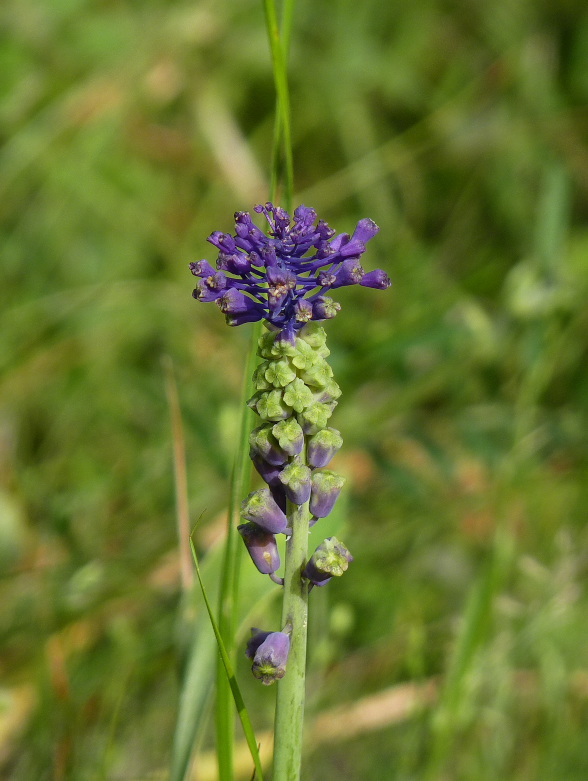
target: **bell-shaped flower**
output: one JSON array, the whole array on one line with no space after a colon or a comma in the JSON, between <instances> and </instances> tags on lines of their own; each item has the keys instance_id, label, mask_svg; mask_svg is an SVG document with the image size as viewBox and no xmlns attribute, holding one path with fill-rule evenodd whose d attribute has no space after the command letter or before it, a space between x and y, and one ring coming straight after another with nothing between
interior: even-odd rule
<instances>
[{"instance_id":1,"label":"bell-shaped flower","mask_svg":"<svg viewBox=\"0 0 588 781\"><path fill-rule=\"evenodd\" d=\"M284 487L279 478L283 465L274 465L270 464L265 460L250 447L249 455L258 473L264 481L269 487L271 495L281 509L285 512L287 507Z\"/></svg>"},{"instance_id":2,"label":"bell-shaped flower","mask_svg":"<svg viewBox=\"0 0 588 781\"><path fill-rule=\"evenodd\" d=\"M205 259L194 262L190 262L189 267L192 274L197 277L202 278L212 276L217 272Z\"/></svg>"},{"instance_id":3,"label":"bell-shaped flower","mask_svg":"<svg viewBox=\"0 0 588 781\"><path fill-rule=\"evenodd\" d=\"M321 320L334 318L341 309L341 305L328 296L320 296L313 301L313 317L317 320Z\"/></svg>"},{"instance_id":4,"label":"bell-shaped flower","mask_svg":"<svg viewBox=\"0 0 588 781\"><path fill-rule=\"evenodd\" d=\"M273 534L284 533L288 526L286 515L273 498L269 489L264 488L250 493L247 498L242 502L241 513L244 518L255 523L266 531Z\"/></svg>"},{"instance_id":5,"label":"bell-shaped flower","mask_svg":"<svg viewBox=\"0 0 588 781\"><path fill-rule=\"evenodd\" d=\"M270 464L275 465L281 465L286 462L289 454L285 449L281 447L278 441L274 435L271 423L267 423L255 429L254 429L249 438L249 443L252 450Z\"/></svg>"},{"instance_id":6,"label":"bell-shaped flower","mask_svg":"<svg viewBox=\"0 0 588 781\"><path fill-rule=\"evenodd\" d=\"M342 543L335 537L330 537L323 541L317 548L308 562L303 572L303 576L307 578L313 585L319 586L323 586L333 577L340 577L348 568L348 564L353 561L353 557L343 543Z\"/></svg>"},{"instance_id":7,"label":"bell-shaped flower","mask_svg":"<svg viewBox=\"0 0 588 781\"><path fill-rule=\"evenodd\" d=\"M377 269L365 274L360 281L359 284L366 287L370 287L376 289L384 290L390 287L392 283L388 275L382 269Z\"/></svg>"},{"instance_id":8,"label":"bell-shaped flower","mask_svg":"<svg viewBox=\"0 0 588 781\"><path fill-rule=\"evenodd\" d=\"M376 235L379 231L378 225L372 220L368 218L363 218L358 223L351 239L351 241L361 241L364 245Z\"/></svg>"},{"instance_id":9,"label":"bell-shaped flower","mask_svg":"<svg viewBox=\"0 0 588 781\"><path fill-rule=\"evenodd\" d=\"M307 451L307 459L310 466L319 468L327 466L333 457L341 447L343 443L342 437L339 431L333 428L324 428L312 436L308 442Z\"/></svg>"},{"instance_id":10,"label":"bell-shaped flower","mask_svg":"<svg viewBox=\"0 0 588 781\"><path fill-rule=\"evenodd\" d=\"M221 252L218 257L217 264L218 269L237 275L246 275L251 271L252 259L250 256L236 252L230 254Z\"/></svg>"},{"instance_id":11,"label":"bell-shaped flower","mask_svg":"<svg viewBox=\"0 0 588 781\"><path fill-rule=\"evenodd\" d=\"M266 632L256 629L252 629L252 637L247 645L246 655L253 660L252 671L254 676L265 685L269 685L284 677L290 648L290 638L285 632Z\"/></svg>"},{"instance_id":12,"label":"bell-shaped flower","mask_svg":"<svg viewBox=\"0 0 588 781\"><path fill-rule=\"evenodd\" d=\"M227 317L236 318L251 317L253 321L262 319L264 315L264 309L262 305L244 294L239 290L231 287L226 290L216 299L216 303L219 308Z\"/></svg>"},{"instance_id":13,"label":"bell-shaped flower","mask_svg":"<svg viewBox=\"0 0 588 781\"><path fill-rule=\"evenodd\" d=\"M227 285L227 277L221 272L216 272L210 276L201 278L192 294L194 298L202 302L216 301L224 292Z\"/></svg>"},{"instance_id":14,"label":"bell-shaped flower","mask_svg":"<svg viewBox=\"0 0 588 781\"><path fill-rule=\"evenodd\" d=\"M295 504L301 505L309 500L311 491L311 470L305 465L294 462L284 467L279 475L279 479L283 485L287 498Z\"/></svg>"},{"instance_id":15,"label":"bell-shaped flower","mask_svg":"<svg viewBox=\"0 0 588 781\"><path fill-rule=\"evenodd\" d=\"M238 530L247 548L253 562L261 574L271 574L276 572L280 566L280 558L275 536L254 523L248 522L249 523L239 525Z\"/></svg>"},{"instance_id":16,"label":"bell-shaped flower","mask_svg":"<svg viewBox=\"0 0 588 781\"><path fill-rule=\"evenodd\" d=\"M345 482L344 477L330 470L322 469L313 470L311 482L312 486L310 501L310 511L315 517L319 518L326 517L331 511L340 493Z\"/></svg>"},{"instance_id":17,"label":"bell-shaped flower","mask_svg":"<svg viewBox=\"0 0 588 781\"><path fill-rule=\"evenodd\" d=\"M334 279L329 286L335 288L352 285L360 283L365 274L365 271L356 257L343 262L337 272L333 274Z\"/></svg>"},{"instance_id":18,"label":"bell-shaped flower","mask_svg":"<svg viewBox=\"0 0 588 781\"><path fill-rule=\"evenodd\" d=\"M290 417L275 424L272 429L272 432L282 450L290 456L299 455L303 449L304 443L304 434L300 425L294 417Z\"/></svg>"},{"instance_id":19,"label":"bell-shaped flower","mask_svg":"<svg viewBox=\"0 0 588 781\"><path fill-rule=\"evenodd\" d=\"M313 319L313 308L311 303L306 299L302 298L297 300L294 305L295 319L298 323L306 323Z\"/></svg>"}]
</instances>

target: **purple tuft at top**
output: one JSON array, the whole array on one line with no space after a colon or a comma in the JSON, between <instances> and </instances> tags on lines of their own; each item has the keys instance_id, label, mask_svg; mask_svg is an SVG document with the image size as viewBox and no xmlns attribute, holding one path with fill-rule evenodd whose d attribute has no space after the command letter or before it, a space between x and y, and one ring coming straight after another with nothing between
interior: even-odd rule
<instances>
[{"instance_id":1,"label":"purple tuft at top","mask_svg":"<svg viewBox=\"0 0 588 781\"><path fill-rule=\"evenodd\" d=\"M366 273L360 263L360 256L366 251L366 244L380 229L371 219L360 219L352 236L345 233L337 234L322 220L317 221L315 210L301 205L294 211L294 221L283 208L267 203L255 207L255 212L264 215L269 225L269 236L256 226L248 212L235 212L235 236L216 231L207 238L219 251L215 270L205 259L189 264L193 275L200 279L192 297L203 302L215 301L225 315L228 324L234 326L263 319L290 341L294 340L297 332L310 320L324 320L335 316L340 306L326 295L334 288L357 284L383 290L390 286L390 278L380 269Z\"/></svg>"}]
</instances>

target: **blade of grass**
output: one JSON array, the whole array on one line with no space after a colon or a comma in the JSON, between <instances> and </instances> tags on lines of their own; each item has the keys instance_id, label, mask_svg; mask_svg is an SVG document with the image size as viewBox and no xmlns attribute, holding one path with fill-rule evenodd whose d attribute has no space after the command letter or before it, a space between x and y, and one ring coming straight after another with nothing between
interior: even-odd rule
<instances>
[{"instance_id":1,"label":"blade of grass","mask_svg":"<svg viewBox=\"0 0 588 781\"><path fill-rule=\"evenodd\" d=\"M173 741L170 781L182 781L186 778L191 758L208 720L213 689L214 673L216 658L214 636L204 628L204 615L194 628L191 651L183 677L177 723Z\"/></svg>"},{"instance_id":2,"label":"blade of grass","mask_svg":"<svg viewBox=\"0 0 588 781\"><path fill-rule=\"evenodd\" d=\"M230 713L234 713L233 698L220 657L217 652L214 634L210 629L208 617L198 596L198 605L194 604L198 593L196 589L186 598L181 622L184 626L195 615L190 626L190 646L186 660L182 667L182 682L178 718L173 742L171 781L182 781L189 777L190 759L198 750L211 716L211 709L215 695L215 672L218 664L223 672L229 697ZM252 614L264 610L267 605L279 595L278 589L272 588L270 581L259 577L257 570L248 570L241 579L240 585L241 597L250 610L239 622L235 635L237 642L244 639L252 625ZM202 577L209 585L207 591L209 601L214 605L218 599L224 555L224 540L208 552L201 566ZM198 754L198 774L201 769L201 758ZM215 766L214 777L218 779L218 768Z\"/></svg>"},{"instance_id":3,"label":"blade of grass","mask_svg":"<svg viewBox=\"0 0 588 781\"><path fill-rule=\"evenodd\" d=\"M445 682L442 689L438 706L434 715L434 736L425 778L432 780L439 778L452 747L467 678L475 660L476 654L486 641L491 627L494 602L503 584L512 559L513 549L513 540L509 530L499 527L496 532L494 548L487 566L470 592L463 622L450 662Z\"/></svg>"},{"instance_id":4,"label":"blade of grass","mask_svg":"<svg viewBox=\"0 0 588 781\"><path fill-rule=\"evenodd\" d=\"M259 781L263 781L263 773L260 760L258 746L250 719L239 687L237 682L231 661L224 643L209 600L206 591L200 570L197 556L191 534L190 539L190 545L197 577L216 640L221 659L243 729L244 733L255 767Z\"/></svg>"},{"instance_id":5,"label":"blade of grass","mask_svg":"<svg viewBox=\"0 0 588 781\"><path fill-rule=\"evenodd\" d=\"M174 374L173 363L169 356L165 356L162 361L165 374L165 386L172 426L172 436L174 451L174 471L177 521L182 587L185 592L190 590L193 584L193 573L188 542L189 536L189 518L185 447L182 419L177 387Z\"/></svg>"},{"instance_id":6,"label":"blade of grass","mask_svg":"<svg viewBox=\"0 0 588 781\"><path fill-rule=\"evenodd\" d=\"M208 720L213 687L212 683L216 657L214 637L204 628L204 615L196 619L193 629L189 656L183 678L178 717L173 743L170 781L181 781L186 777L191 757ZM166 392L172 424L173 452L178 531L180 551L182 587L186 596L192 594L193 576L190 547L190 533L185 448L182 419L172 361L168 356L163 359ZM214 552L207 560L208 564L216 573L219 569L218 554Z\"/></svg>"},{"instance_id":7,"label":"blade of grass","mask_svg":"<svg viewBox=\"0 0 588 781\"><path fill-rule=\"evenodd\" d=\"M252 381L253 370L256 360L257 341L260 333L260 324L255 324L252 330L248 357L246 362L241 403L241 414L238 445L231 479L225 551L221 576L218 607L218 626L229 655L233 654L235 646L235 631L239 589L239 561L242 550L238 543L237 527L241 503L250 480L251 464L248 454L248 443L251 426L251 413L245 402L253 394ZM231 693L223 667L219 663L217 667L216 710L215 714L219 771L219 781L233 781L233 771L234 716Z\"/></svg>"}]
</instances>

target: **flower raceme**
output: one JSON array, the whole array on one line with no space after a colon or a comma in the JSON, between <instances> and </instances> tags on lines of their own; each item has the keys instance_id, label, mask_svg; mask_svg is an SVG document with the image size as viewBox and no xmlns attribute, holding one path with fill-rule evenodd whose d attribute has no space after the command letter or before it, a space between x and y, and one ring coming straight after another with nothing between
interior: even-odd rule
<instances>
[{"instance_id":1,"label":"flower raceme","mask_svg":"<svg viewBox=\"0 0 588 781\"><path fill-rule=\"evenodd\" d=\"M228 324L234 326L263 319L293 343L295 334L308 322L329 319L336 315L341 306L327 294L336 288L356 284L383 290L391 285L386 273L379 269L365 273L360 261L368 243L380 229L371 219L360 219L352 236L345 233L336 235L324 220L318 220L315 210L301 205L295 211L293 220L285 210L270 203L255 206L255 212L264 216L269 224L269 236L256 226L248 212L235 212L235 236L215 231L207 238L219 251L215 270L205 259L190 264L191 272L200 279L192 295L201 302L215 301L225 315Z\"/></svg>"},{"instance_id":2,"label":"flower raceme","mask_svg":"<svg viewBox=\"0 0 588 781\"><path fill-rule=\"evenodd\" d=\"M336 288L356 284L383 290L390 286L390 279L381 269L366 273L359 262L368 242L380 229L369 219L360 220L353 234L337 234L309 208L301 206L294 211L294 221L286 211L269 203L254 208L269 223L269 236L262 233L246 211L235 213L235 236L215 231L208 240L220 250L215 270L205 259L189 265L199 282L192 296L203 302L215 301L231 326L264 319L267 330L258 340L259 363L253 375L254 394L247 403L263 421L249 436L250 458L267 487L251 492L242 502L239 532L257 569L282 586L285 580L276 573L281 565L276 538L279 533L288 536L304 529L295 522L302 507L310 527L331 513L346 479L327 467L344 442L339 431L327 425L341 394L326 358L331 354L326 345L326 331L316 322L333 318L341 307L326 294ZM247 648L254 675L267 685L284 676L290 644L291 625L287 633L255 630ZM309 590L343 574L353 558L343 543L333 537L324 540L300 571Z\"/></svg>"}]
</instances>

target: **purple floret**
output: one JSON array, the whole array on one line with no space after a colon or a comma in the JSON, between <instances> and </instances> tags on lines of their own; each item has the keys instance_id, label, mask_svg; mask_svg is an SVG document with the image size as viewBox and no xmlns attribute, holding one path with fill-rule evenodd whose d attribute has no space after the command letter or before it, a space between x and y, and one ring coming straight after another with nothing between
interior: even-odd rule
<instances>
[{"instance_id":1,"label":"purple floret","mask_svg":"<svg viewBox=\"0 0 588 781\"><path fill-rule=\"evenodd\" d=\"M250 522L238 526L238 530L247 548L253 562L261 574L271 574L276 572L280 566L280 559L276 539L274 535L264 530L255 523Z\"/></svg>"},{"instance_id":2,"label":"purple floret","mask_svg":"<svg viewBox=\"0 0 588 781\"><path fill-rule=\"evenodd\" d=\"M290 648L290 638L285 632L267 632L252 628L252 637L247 645L246 655L253 660L252 671L255 677L265 685L269 685L284 677Z\"/></svg>"}]
</instances>

